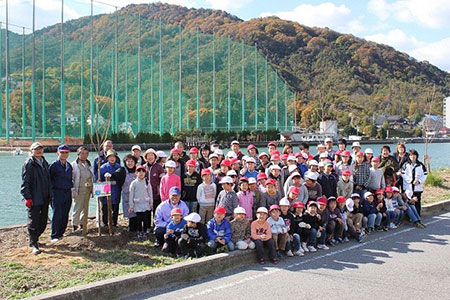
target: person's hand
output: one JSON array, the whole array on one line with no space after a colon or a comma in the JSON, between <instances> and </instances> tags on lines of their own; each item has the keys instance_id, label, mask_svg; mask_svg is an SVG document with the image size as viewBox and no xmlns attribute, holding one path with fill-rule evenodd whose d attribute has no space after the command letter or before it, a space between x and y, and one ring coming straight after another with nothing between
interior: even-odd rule
<instances>
[{"instance_id":1,"label":"person's hand","mask_svg":"<svg viewBox=\"0 0 450 300\"><path fill-rule=\"evenodd\" d=\"M400 171L396 173L398 175L396 176L401 176L402 173Z\"/></svg>"},{"instance_id":2,"label":"person's hand","mask_svg":"<svg viewBox=\"0 0 450 300\"><path fill-rule=\"evenodd\" d=\"M322 231L325 229L321 226L319 226L319 230Z\"/></svg>"},{"instance_id":3,"label":"person's hand","mask_svg":"<svg viewBox=\"0 0 450 300\"><path fill-rule=\"evenodd\" d=\"M383 217L387 217L387 214L385 213L383 213Z\"/></svg>"},{"instance_id":4,"label":"person's hand","mask_svg":"<svg viewBox=\"0 0 450 300\"><path fill-rule=\"evenodd\" d=\"M266 234L264 234L260 235L261 240L262 239L265 239L266 238Z\"/></svg>"},{"instance_id":5,"label":"person's hand","mask_svg":"<svg viewBox=\"0 0 450 300\"><path fill-rule=\"evenodd\" d=\"M400 210L398 209L394 209L394 210L398 215L400 212Z\"/></svg>"},{"instance_id":6,"label":"person's hand","mask_svg":"<svg viewBox=\"0 0 450 300\"><path fill-rule=\"evenodd\" d=\"M289 238L292 243L293 240L293 236L291 235L290 234Z\"/></svg>"},{"instance_id":7,"label":"person's hand","mask_svg":"<svg viewBox=\"0 0 450 300\"><path fill-rule=\"evenodd\" d=\"M402 210L406 211L408 209L406 205L404 206L402 206Z\"/></svg>"},{"instance_id":8,"label":"person's hand","mask_svg":"<svg viewBox=\"0 0 450 300\"><path fill-rule=\"evenodd\" d=\"M421 183L418 181L416 181L415 180L414 185L419 185Z\"/></svg>"},{"instance_id":9,"label":"person's hand","mask_svg":"<svg viewBox=\"0 0 450 300\"><path fill-rule=\"evenodd\" d=\"M189 237L188 234L182 233L184 234L181 234L180 238L185 239L183 240L188 240Z\"/></svg>"},{"instance_id":10,"label":"person's hand","mask_svg":"<svg viewBox=\"0 0 450 300\"><path fill-rule=\"evenodd\" d=\"M134 211L134 209L130 207L129 209L129 213L133 213Z\"/></svg>"},{"instance_id":11,"label":"person's hand","mask_svg":"<svg viewBox=\"0 0 450 300\"><path fill-rule=\"evenodd\" d=\"M27 208L31 208L31 207L33 203L32 199L26 199L25 202L25 204Z\"/></svg>"},{"instance_id":12,"label":"person's hand","mask_svg":"<svg viewBox=\"0 0 450 300\"><path fill-rule=\"evenodd\" d=\"M223 245L225 244L225 239L224 241L221 237L218 242Z\"/></svg>"},{"instance_id":13,"label":"person's hand","mask_svg":"<svg viewBox=\"0 0 450 300\"><path fill-rule=\"evenodd\" d=\"M168 234L173 234L174 232L174 230L170 229L168 230L167 231Z\"/></svg>"},{"instance_id":14,"label":"person's hand","mask_svg":"<svg viewBox=\"0 0 450 300\"><path fill-rule=\"evenodd\" d=\"M105 179L106 178L109 178L113 176L111 174L107 172L107 173L104 174Z\"/></svg>"},{"instance_id":15,"label":"person's hand","mask_svg":"<svg viewBox=\"0 0 450 300\"><path fill-rule=\"evenodd\" d=\"M321 219L321 215L319 214L317 214L317 217L320 221Z\"/></svg>"},{"instance_id":16,"label":"person's hand","mask_svg":"<svg viewBox=\"0 0 450 300\"><path fill-rule=\"evenodd\" d=\"M343 220L339 218L337 218L337 221L341 224L343 224Z\"/></svg>"},{"instance_id":17,"label":"person's hand","mask_svg":"<svg viewBox=\"0 0 450 300\"><path fill-rule=\"evenodd\" d=\"M168 239L169 235L167 233L165 234L164 235L164 239Z\"/></svg>"}]
</instances>

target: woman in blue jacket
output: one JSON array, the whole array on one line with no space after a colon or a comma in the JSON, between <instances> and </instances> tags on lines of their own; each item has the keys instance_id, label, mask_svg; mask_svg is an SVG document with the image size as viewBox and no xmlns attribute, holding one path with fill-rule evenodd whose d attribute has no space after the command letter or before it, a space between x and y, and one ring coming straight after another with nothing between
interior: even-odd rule
<instances>
[{"instance_id":1,"label":"woman in blue jacket","mask_svg":"<svg viewBox=\"0 0 450 300\"><path fill-rule=\"evenodd\" d=\"M106 181L106 177L110 177L120 168L120 164L116 162L117 160L115 151L109 150L106 156L107 162L102 165L100 169L100 181ZM119 205L121 196L121 188L119 184L112 178L111 183L111 192L112 214L112 225L117 227L119 209ZM108 224L108 213L107 200L106 196L101 198L102 204L102 217L103 223L106 227Z\"/></svg>"}]
</instances>

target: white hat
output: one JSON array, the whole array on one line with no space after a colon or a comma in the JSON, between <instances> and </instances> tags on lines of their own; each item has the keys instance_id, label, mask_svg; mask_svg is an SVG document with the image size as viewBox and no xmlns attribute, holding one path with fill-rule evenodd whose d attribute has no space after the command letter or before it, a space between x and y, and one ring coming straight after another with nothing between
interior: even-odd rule
<instances>
[{"instance_id":1,"label":"white hat","mask_svg":"<svg viewBox=\"0 0 450 300\"><path fill-rule=\"evenodd\" d=\"M218 158L218 154L217 153L213 153L209 155L209 160L215 157L216 158Z\"/></svg>"},{"instance_id":2,"label":"white hat","mask_svg":"<svg viewBox=\"0 0 450 300\"><path fill-rule=\"evenodd\" d=\"M290 173L298 169L296 165L290 165L288 168L289 173Z\"/></svg>"},{"instance_id":3,"label":"white hat","mask_svg":"<svg viewBox=\"0 0 450 300\"><path fill-rule=\"evenodd\" d=\"M167 154L163 151L157 151L156 153L158 157L162 158L166 158L167 156Z\"/></svg>"},{"instance_id":4,"label":"white hat","mask_svg":"<svg viewBox=\"0 0 450 300\"><path fill-rule=\"evenodd\" d=\"M224 177L220 180L219 184L225 184L223 183L233 184L233 180L230 176L226 176Z\"/></svg>"},{"instance_id":5,"label":"white hat","mask_svg":"<svg viewBox=\"0 0 450 300\"><path fill-rule=\"evenodd\" d=\"M223 155L224 154L222 150L221 149L217 149L213 152L218 155Z\"/></svg>"},{"instance_id":6,"label":"white hat","mask_svg":"<svg viewBox=\"0 0 450 300\"><path fill-rule=\"evenodd\" d=\"M353 193L351 196L351 198L356 197L360 198L360 195L357 193Z\"/></svg>"},{"instance_id":7,"label":"white hat","mask_svg":"<svg viewBox=\"0 0 450 300\"><path fill-rule=\"evenodd\" d=\"M176 163L172 160L170 160L165 163L165 167L177 168L176 167Z\"/></svg>"},{"instance_id":8,"label":"white hat","mask_svg":"<svg viewBox=\"0 0 450 300\"><path fill-rule=\"evenodd\" d=\"M405 191L405 194L408 199L411 199L413 196L413 192L412 191L408 189L408 190Z\"/></svg>"},{"instance_id":9,"label":"white hat","mask_svg":"<svg viewBox=\"0 0 450 300\"><path fill-rule=\"evenodd\" d=\"M324 152L325 153L321 153L319 156L319 158L328 158L328 154Z\"/></svg>"},{"instance_id":10,"label":"white hat","mask_svg":"<svg viewBox=\"0 0 450 300\"><path fill-rule=\"evenodd\" d=\"M304 152L301 153L303 154L301 154L304 159L308 159L308 154Z\"/></svg>"},{"instance_id":11,"label":"white hat","mask_svg":"<svg viewBox=\"0 0 450 300\"><path fill-rule=\"evenodd\" d=\"M134 145L133 147L132 145L131 151L135 150L136 149L140 151L142 151L140 146L138 145Z\"/></svg>"},{"instance_id":12,"label":"white hat","mask_svg":"<svg viewBox=\"0 0 450 300\"><path fill-rule=\"evenodd\" d=\"M308 163L309 166L318 166L318 162L317 161L313 159L314 160L310 160Z\"/></svg>"},{"instance_id":13,"label":"white hat","mask_svg":"<svg viewBox=\"0 0 450 300\"><path fill-rule=\"evenodd\" d=\"M326 137L324 141L325 143L329 142L333 142L332 138L328 137L327 138Z\"/></svg>"},{"instance_id":14,"label":"white hat","mask_svg":"<svg viewBox=\"0 0 450 300\"><path fill-rule=\"evenodd\" d=\"M246 214L246 212L244 208L239 206L237 206L234 210L234 214Z\"/></svg>"},{"instance_id":15,"label":"white hat","mask_svg":"<svg viewBox=\"0 0 450 300\"><path fill-rule=\"evenodd\" d=\"M226 156L228 158L237 158L237 154L233 151L229 151Z\"/></svg>"},{"instance_id":16,"label":"white hat","mask_svg":"<svg viewBox=\"0 0 450 300\"><path fill-rule=\"evenodd\" d=\"M369 192L364 193L364 199L365 199L369 196L373 195L373 193L372 193L368 191Z\"/></svg>"},{"instance_id":17,"label":"white hat","mask_svg":"<svg viewBox=\"0 0 450 300\"><path fill-rule=\"evenodd\" d=\"M248 182L250 183L248 184L256 184L257 182L255 178L254 177L250 177Z\"/></svg>"},{"instance_id":18,"label":"white hat","mask_svg":"<svg viewBox=\"0 0 450 300\"><path fill-rule=\"evenodd\" d=\"M30 146L30 150L34 150L41 147L43 148L43 145L39 142L35 142Z\"/></svg>"},{"instance_id":19,"label":"white hat","mask_svg":"<svg viewBox=\"0 0 450 300\"><path fill-rule=\"evenodd\" d=\"M301 177L301 174L298 172L293 172L290 176L290 177L294 177L297 176Z\"/></svg>"},{"instance_id":20,"label":"white hat","mask_svg":"<svg viewBox=\"0 0 450 300\"><path fill-rule=\"evenodd\" d=\"M323 144L318 144L317 146L317 150L319 148L325 148L327 147Z\"/></svg>"},{"instance_id":21,"label":"white hat","mask_svg":"<svg viewBox=\"0 0 450 300\"><path fill-rule=\"evenodd\" d=\"M290 204L289 200L285 197L281 199L280 199L279 203L280 207L282 205L290 206Z\"/></svg>"},{"instance_id":22,"label":"white hat","mask_svg":"<svg viewBox=\"0 0 450 300\"><path fill-rule=\"evenodd\" d=\"M231 170L227 172L226 175L227 176L237 176L237 173L233 170Z\"/></svg>"},{"instance_id":23,"label":"white hat","mask_svg":"<svg viewBox=\"0 0 450 300\"><path fill-rule=\"evenodd\" d=\"M239 145L239 141L235 140L234 139L231 143L231 145L235 144Z\"/></svg>"},{"instance_id":24,"label":"white hat","mask_svg":"<svg viewBox=\"0 0 450 300\"><path fill-rule=\"evenodd\" d=\"M249 157L246 159L247 163L256 163L255 159L253 157Z\"/></svg>"},{"instance_id":25,"label":"white hat","mask_svg":"<svg viewBox=\"0 0 450 300\"><path fill-rule=\"evenodd\" d=\"M262 213L260 212L268 214L268 212L267 208L263 207L259 207L257 210L257 213Z\"/></svg>"},{"instance_id":26,"label":"white hat","mask_svg":"<svg viewBox=\"0 0 450 300\"><path fill-rule=\"evenodd\" d=\"M258 156L258 158L262 158L260 157L265 156L269 157L269 155L265 152L261 152Z\"/></svg>"},{"instance_id":27,"label":"white hat","mask_svg":"<svg viewBox=\"0 0 450 300\"><path fill-rule=\"evenodd\" d=\"M199 214L195 213L191 213L183 218L185 219L183 220L190 221L196 223L200 222L201 220L201 218Z\"/></svg>"},{"instance_id":28,"label":"white hat","mask_svg":"<svg viewBox=\"0 0 450 300\"><path fill-rule=\"evenodd\" d=\"M346 200L346 206L348 211L351 212L353 211L354 203L354 201L350 198Z\"/></svg>"},{"instance_id":29,"label":"white hat","mask_svg":"<svg viewBox=\"0 0 450 300\"><path fill-rule=\"evenodd\" d=\"M271 165L269 169L270 169L270 171L275 169L280 170L281 170L281 167L279 165L275 164L276 165Z\"/></svg>"},{"instance_id":30,"label":"white hat","mask_svg":"<svg viewBox=\"0 0 450 300\"><path fill-rule=\"evenodd\" d=\"M246 155L245 154L242 158L242 160L248 161L248 160L250 157Z\"/></svg>"},{"instance_id":31,"label":"white hat","mask_svg":"<svg viewBox=\"0 0 450 300\"><path fill-rule=\"evenodd\" d=\"M325 167L325 163L321 161L321 162L318 163L318 166L321 167Z\"/></svg>"},{"instance_id":32,"label":"white hat","mask_svg":"<svg viewBox=\"0 0 450 300\"><path fill-rule=\"evenodd\" d=\"M365 154L373 154L373 150L370 148L368 148L365 150Z\"/></svg>"},{"instance_id":33,"label":"white hat","mask_svg":"<svg viewBox=\"0 0 450 300\"><path fill-rule=\"evenodd\" d=\"M146 154L153 153L156 157L156 158L158 157L157 152L152 148L150 148L146 150L143 156L144 156L144 158L148 155Z\"/></svg>"},{"instance_id":34,"label":"white hat","mask_svg":"<svg viewBox=\"0 0 450 300\"><path fill-rule=\"evenodd\" d=\"M352 146L351 148L356 147L362 148L361 147L360 142L354 142L353 141Z\"/></svg>"},{"instance_id":35,"label":"white hat","mask_svg":"<svg viewBox=\"0 0 450 300\"><path fill-rule=\"evenodd\" d=\"M290 155L289 157L288 155L287 161L296 161L296 157L292 155Z\"/></svg>"},{"instance_id":36,"label":"white hat","mask_svg":"<svg viewBox=\"0 0 450 300\"><path fill-rule=\"evenodd\" d=\"M312 180L316 181L318 178L317 174L314 172L306 172L305 175L306 178Z\"/></svg>"},{"instance_id":37,"label":"white hat","mask_svg":"<svg viewBox=\"0 0 450 300\"><path fill-rule=\"evenodd\" d=\"M393 192L400 192L399 188L395 186L392 187Z\"/></svg>"}]
</instances>

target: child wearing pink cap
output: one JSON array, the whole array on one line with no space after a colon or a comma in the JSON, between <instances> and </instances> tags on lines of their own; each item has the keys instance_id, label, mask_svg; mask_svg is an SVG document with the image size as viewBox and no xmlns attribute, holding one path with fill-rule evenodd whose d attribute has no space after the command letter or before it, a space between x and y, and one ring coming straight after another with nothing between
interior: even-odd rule
<instances>
[{"instance_id":1,"label":"child wearing pink cap","mask_svg":"<svg viewBox=\"0 0 450 300\"><path fill-rule=\"evenodd\" d=\"M239 180L239 184L240 190L237 194L239 206L244 208L246 212L246 217L249 221L253 219L254 198L253 193L249 191L249 179L246 177L241 177Z\"/></svg>"}]
</instances>

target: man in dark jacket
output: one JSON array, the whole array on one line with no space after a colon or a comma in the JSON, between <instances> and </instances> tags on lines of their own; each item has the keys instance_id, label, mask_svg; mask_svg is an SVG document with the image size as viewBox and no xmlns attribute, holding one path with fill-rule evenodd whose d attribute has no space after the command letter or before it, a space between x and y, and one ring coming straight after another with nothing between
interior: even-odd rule
<instances>
[{"instance_id":1,"label":"man in dark jacket","mask_svg":"<svg viewBox=\"0 0 450 300\"><path fill-rule=\"evenodd\" d=\"M72 166L67 160L70 151L68 146L64 145L59 145L57 153L58 159L50 165L49 170L52 187L52 207L53 211L51 241L55 242L62 238L67 227L68 219L72 201L71 190L73 186L72 177Z\"/></svg>"},{"instance_id":2,"label":"man in dark jacket","mask_svg":"<svg viewBox=\"0 0 450 300\"><path fill-rule=\"evenodd\" d=\"M24 163L22 170L22 178L21 193L27 207L28 215L27 227L29 235L29 246L33 248L33 254L40 254L41 252L38 245L38 240L40 236L45 230L47 224L48 214L48 208L51 201L51 188L50 177L48 168L48 164L43 155L44 151L43 144L36 142L30 146L31 155L28 160Z\"/></svg>"}]
</instances>

